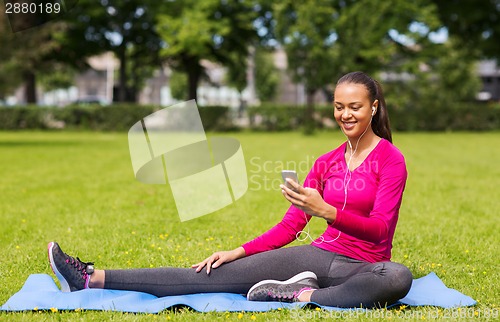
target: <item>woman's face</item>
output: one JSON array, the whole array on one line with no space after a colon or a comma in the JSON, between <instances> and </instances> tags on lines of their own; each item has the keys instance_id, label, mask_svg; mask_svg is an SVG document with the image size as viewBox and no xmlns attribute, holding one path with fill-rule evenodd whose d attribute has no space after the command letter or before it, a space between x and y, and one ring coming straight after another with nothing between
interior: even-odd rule
<instances>
[{"instance_id":1,"label":"woman's face","mask_svg":"<svg viewBox=\"0 0 500 322\"><path fill-rule=\"evenodd\" d=\"M343 83L336 87L334 94L334 115L335 119L348 138L357 138L365 132L365 130L371 131L371 125L372 107L378 108L378 101L372 102L370 99L368 90L363 84Z\"/></svg>"}]
</instances>

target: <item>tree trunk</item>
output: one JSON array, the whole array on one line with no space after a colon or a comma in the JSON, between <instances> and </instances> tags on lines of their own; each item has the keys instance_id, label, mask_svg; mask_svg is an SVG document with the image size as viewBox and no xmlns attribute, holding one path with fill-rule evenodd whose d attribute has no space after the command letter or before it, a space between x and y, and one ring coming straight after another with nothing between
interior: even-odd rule
<instances>
[{"instance_id":1,"label":"tree trunk","mask_svg":"<svg viewBox=\"0 0 500 322\"><path fill-rule=\"evenodd\" d=\"M138 72L139 67L135 60L134 60L132 69L131 74L132 84L130 88L129 87L130 92L130 96L129 98L131 102L137 103L139 98L138 99L139 88L140 90L140 85L139 74L138 76L139 70Z\"/></svg>"},{"instance_id":2,"label":"tree trunk","mask_svg":"<svg viewBox=\"0 0 500 322\"><path fill-rule=\"evenodd\" d=\"M118 102L126 102L127 100L127 90L126 85L127 81L126 68L127 59L126 61L126 49L125 45L122 44L122 45L119 50L119 54L120 66L119 75L118 96Z\"/></svg>"},{"instance_id":3,"label":"tree trunk","mask_svg":"<svg viewBox=\"0 0 500 322\"><path fill-rule=\"evenodd\" d=\"M197 64L193 64L195 65L187 66L188 67L187 72L188 70L188 100L193 100L191 99L197 100L197 88L201 74L200 70L200 66Z\"/></svg>"},{"instance_id":4,"label":"tree trunk","mask_svg":"<svg viewBox=\"0 0 500 322\"><path fill-rule=\"evenodd\" d=\"M25 88L25 95L26 103L29 104L35 104L37 103L36 82L36 78L35 74L31 71L25 71L23 75L24 82Z\"/></svg>"},{"instance_id":5,"label":"tree trunk","mask_svg":"<svg viewBox=\"0 0 500 322\"><path fill-rule=\"evenodd\" d=\"M316 91L315 89L307 89L306 92L306 106L304 118L304 134L309 135L313 134L315 130L315 126L313 117L314 113L314 95Z\"/></svg>"},{"instance_id":6,"label":"tree trunk","mask_svg":"<svg viewBox=\"0 0 500 322\"><path fill-rule=\"evenodd\" d=\"M202 74L203 68L200 64L198 59L195 57L183 56L182 61L183 69L187 72L188 80L188 100L193 100L191 99L197 100L197 90L198 84Z\"/></svg>"}]
</instances>

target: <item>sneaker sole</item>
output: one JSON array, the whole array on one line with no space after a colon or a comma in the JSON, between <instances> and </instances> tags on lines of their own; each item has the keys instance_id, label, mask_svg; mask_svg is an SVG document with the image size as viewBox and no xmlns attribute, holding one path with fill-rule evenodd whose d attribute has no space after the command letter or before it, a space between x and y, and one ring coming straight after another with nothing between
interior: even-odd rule
<instances>
[{"instance_id":1,"label":"sneaker sole","mask_svg":"<svg viewBox=\"0 0 500 322\"><path fill-rule=\"evenodd\" d=\"M54 242L50 242L48 246L48 255L50 263L51 268L53 272L56 276L60 283L62 292L70 292L70 289L69 285L62 275L58 270L54 262L52 251L53 248L55 244Z\"/></svg>"},{"instance_id":2,"label":"sneaker sole","mask_svg":"<svg viewBox=\"0 0 500 322\"><path fill-rule=\"evenodd\" d=\"M271 280L264 280L260 282L259 282L250 288L250 289L247 293L247 300L249 300L249 294L255 289L262 285L270 283L277 284L281 285L292 284L301 280L309 278L313 278L313 279L317 280L317 278L316 274L310 271L306 271L298 274L289 279L285 281Z\"/></svg>"}]
</instances>

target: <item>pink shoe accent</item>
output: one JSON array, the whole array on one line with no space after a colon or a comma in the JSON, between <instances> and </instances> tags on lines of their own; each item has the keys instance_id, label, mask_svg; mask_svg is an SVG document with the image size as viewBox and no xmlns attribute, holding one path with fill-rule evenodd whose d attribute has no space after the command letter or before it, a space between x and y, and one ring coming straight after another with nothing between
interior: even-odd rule
<instances>
[{"instance_id":1,"label":"pink shoe accent","mask_svg":"<svg viewBox=\"0 0 500 322\"><path fill-rule=\"evenodd\" d=\"M90 288L89 285L90 281L90 277L88 274L86 277L86 281L84 285L85 290L86 289Z\"/></svg>"},{"instance_id":2,"label":"pink shoe accent","mask_svg":"<svg viewBox=\"0 0 500 322\"><path fill-rule=\"evenodd\" d=\"M312 291L317 290L309 287L304 287L306 288L302 288L296 295L296 296L294 297L298 299L303 292L308 291Z\"/></svg>"}]
</instances>

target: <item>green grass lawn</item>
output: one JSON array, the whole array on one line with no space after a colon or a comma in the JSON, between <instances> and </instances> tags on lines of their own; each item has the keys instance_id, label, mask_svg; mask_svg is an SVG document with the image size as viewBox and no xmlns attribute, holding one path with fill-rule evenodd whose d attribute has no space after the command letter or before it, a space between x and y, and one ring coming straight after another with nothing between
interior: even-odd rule
<instances>
[{"instance_id":1,"label":"green grass lawn","mask_svg":"<svg viewBox=\"0 0 500 322\"><path fill-rule=\"evenodd\" d=\"M98 268L121 268L171 266L186 267L205 258L215 251L234 248L262 233L280 220L288 205L278 189L282 164L296 165L301 180L317 157L338 146L345 139L340 132L321 133L307 138L299 133L238 133L222 134L240 140L247 164L249 190L239 201L223 209L198 219L180 223L170 189L165 185L146 185L134 180L126 133L30 132L0 132L1 183L0 188L0 279L0 300L2 304L21 288L28 275L35 273L52 273L48 264L46 246L49 241L57 240L64 250L87 261L95 261ZM500 276L499 263L500 133L477 133L403 134L395 133L395 143L406 157L409 176L394 242L393 260L407 265L415 277L421 277L433 271L450 287L469 295L479 302L473 311L483 319L487 310L499 310ZM263 313L215 313L201 314L184 309L176 312L166 311L154 316L105 312L48 312L0 313L0 320L123 320L127 321L180 319L185 321L223 319L288 321L297 318L296 312L278 311ZM393 310L394 316L414 317L437 312L433 307ZM311 223L311 235L318 236L324 228L324 223L315 218ZM440 310L440 315L457 314L460 310ZM301 319L325 317L318 315L299 315ZM360 316L358 320L370 320L374 317Z\"/></svg>"}]
</instances>

